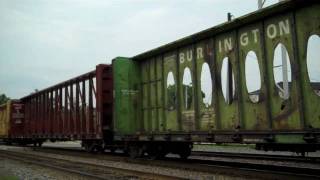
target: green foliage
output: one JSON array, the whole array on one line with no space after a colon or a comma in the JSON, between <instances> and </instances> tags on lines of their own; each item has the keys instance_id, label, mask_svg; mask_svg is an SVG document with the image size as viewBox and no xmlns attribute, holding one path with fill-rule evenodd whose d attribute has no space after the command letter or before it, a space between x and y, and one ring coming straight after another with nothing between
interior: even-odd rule
<instances>
[{"instance_id":1,"label":"green foliage","mask_svg":"<svg viewBox=\"0 0 320 180\"><path fill-rule=\"evenodd\" d=\"M1 94L0 97L0 104L4 104L5 103L9 100L11 99L4 94Z\"/></svg>"}]
</instances>

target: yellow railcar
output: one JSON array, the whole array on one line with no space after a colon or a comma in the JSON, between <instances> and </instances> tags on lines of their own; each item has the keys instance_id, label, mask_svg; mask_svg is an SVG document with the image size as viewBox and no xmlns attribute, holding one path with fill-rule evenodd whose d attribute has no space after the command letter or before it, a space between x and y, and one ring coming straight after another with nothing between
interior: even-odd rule
<instances>
[{"instance_id":1,"label":"yellow railcar","mask_svg":"<svg viewBox=\"0 0 320 180\"><path fill-rule=\"evenodd\" d=\"M7 102L1 105L0 106L0 138L8 138L9 134L10 123L11 105L12 102L11 101L7 101Z\"/></svg>"}]
</instances>

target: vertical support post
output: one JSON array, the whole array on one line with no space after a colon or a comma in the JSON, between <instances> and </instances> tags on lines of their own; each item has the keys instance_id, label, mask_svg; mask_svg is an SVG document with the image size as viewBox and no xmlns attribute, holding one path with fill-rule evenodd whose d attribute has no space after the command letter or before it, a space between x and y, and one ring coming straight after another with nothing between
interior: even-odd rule
<instances>
[{"instance_id":1,"label":"vertical support post","mask_svg":"<svg viewBox=\"0 0 320 180\"><path fill-rule=\"evenodd\" d=\"M53 121L53 109L54 111L53 106L53 92L52 90L48 91L50 92L50 100L49 98L50 103L49 114L49 125L48 136L49 134L51 138L52 137L52 133Z\"/></svg>"},{"instance_id":2,"label":"vertical support post","mask_svg":"<svg viewBox=\"0 0 320 180\"><path fill-rule=\"evenodd\" d=\"M82 104L81 108L82 112L82 120L81 118L82 122L82 135L86 134L86 93L85 88L86 88L85 84L85 80L83 80L82 83L82 95L81 100L82 98Z\"/></svg>"},{"instance_id":3,"label":"vertical support post","mask_svg":"<svg viewBox=\"0 0 320 180\"><path fill-rule=\"evenodd\" d=\"M79 81L77 81L76 84L76 98L75 109L76 113L75 118L76 119L75 124L76 127L75 134L77 134L77 137L80 133L81 135L81 127L80 112L80 107L79 100L80 92Z\"/></svg>"},{"instance_id":4,"label":"vertical support post","mask_svg":"<svg viewBox=\"0 0 320 180\"><path fill-rule=\"evenodd\" d=\"M155 121L155 131L157 131L158 132L160 127L159 126L159 109L158 100L159 96L158 87L158 82L159 82L161 78L158 77L158 70L157 72L158 68L157 69L158 65L157 63L159 59L158 58L157 56L155 59L154 71L155 77L154 75L155 79L155 85L154 83L155 89L154 87L155 91L155 118L156 116Z\"/></svg>"},{"instance_id":5,"label":"vertical support post","mask_svg":"<svg viewBox=\"0 0 320 180\"><path fill-rule=\"evenodd\" d=\"M232 64L230 60L231 59L228 59L227 70L227 74L226 91L226 100L228 104L231 104L233 96L232 98L233 93L232 90L233 92L232 71ZM228 21L231 21L232 19L232 14L230 13L228 13Z\"/></svg>"},{"instance_id":6,"label":"vertical support post","mask_svg":"<svg viewBox=\"0 0 320 180\"><path fill-rule=\"evenodd\" d=\"M39 132L38 129L39 131L39 118L40 120L39 115L39 96L35 96L36 102L35 101L36 106L35 111L36 116L36 120L35 123L36 121L35 126L35 135L37 136Z\"/></svg>"},{"instance_id":7,"label":"vertical support post","mask_svg":"<svg viewBox=\"0 0 320 180\"><path fill-rule=\"evenodd\" d=\"M258 0L258 9L262 9L263 6L265 2L265 0Z\"/></svg>"},{"instance_id":8,"label":"vertical support post","mask_svg":"<svg viewBox=\"0 0 320 180\"><path fill-rule=\"evenodd\" d=\"M44 110L43 114L44 112L43 121L43 135L44 137L47 133L48 117L48 105L49 107L48 100L48 93L46 90L44 93Z\"/></svg>"},{"instance_id":9,"label":"vertical support post","mask_svg":"<svg viewBox=\"0 0 320 180\"><path fill-rule=\"evenodd\" d=\"M58 131L57 131L59 134L60 137L62 134L63 119L61 118L63 117L62 114L63 109L62 104L62 87L59 88L58 108L59 109L58 112Z\"/></svg>"},{"instance_id":10,"label":"vertical support post","mask_svg":"<svg viewBox=\"0 0 320 180\"><path fill-rule=\"evenodd\" d=\"M69 118L70 122L69 120L70 125L70 135L74 136L72 135L76 134L74 132L75 123L74 112L74 108L73 89L74 85L73 82L70 82L70 95L69 93L70 97L69 99L70 105L70 115L69 113L70 119Z\"/></svg>"},{"instance_id":11,"label":"vertical support post","mask_svg":"<svg viewBox=\"0 0 320 180\"><path fill-rule=\"evenodd\" d=\"M43 102L42 117L42 136L44 136L46 129L46 125L47 123L46 124L47 120L46 122L47 116L47 102L46 97L47 93L45 92L43 92Z\"/></svg>"},{"instance_id":12,"label":"vertical support post","mask_svg":"<svg viewBox=\"0 0 320 180\"><path fill-rule=\"evenodd\" d=\"M162 84L161 82L162 88L161 88L162 90L162 96L165 97L166 86L165 83L165 77L166 79L164 72L165 74L164 61L164 55L161 56L161 60L162 72L161 71L162 79ZM165 98L163 98L162 103L162 123L163 125L162 130L165 131L167 130L167 121L165 113L166 105Z\"/></svg>"},{"instance_id":13,"label":"vertical support post","mask_svg":"<svg viewBox=\"0 0 320 180\"><path fill-rule=\"evenodd\" d=\"M182 131L182 120L181 115L182 117L181 98L181 87L183 90L182 85L182 81L180 81L180 69L179 56L180 50L177 50L176 53L176 58L175 56L176 64L176 76L177 82L176 80L177 88L177 93L176 91L177 96L176 100L177 104L176 105L177 109L178 129L180 131Z\"/></svg>"},{"instance_id":14,"label":"vertical support post","mask_svg":"<svg viewBox=\"0 0 320 180\"><path fill-rule=\"evenodd\" d=\"M69 115L68 117L69 112L68 103L68 84L66 84L64 88L65 89L64 93L65 91L64 96L65 96L64 100L65 100L64 106L65 104L64 111L64 120L63 127L64 135L69 135L70 131L69 130L69 117L68 119Z\"/></svg>"},{"instance_id":15,"label":"vertical support post","mask_svg":"<svg viewBox=\"0 0 320 180\"><path fill-rule=\"evenodd\" d=\"M54 120L53 124L54 123L53 127L54 129L53 131L56 137L58 135L57 133L58 129L59 121L58 123L59 117L58 112L59 114L58 101L58 97L59 99L58 94L58 89L53 90L55 91L55 95L54 99L55 103L54 101L55 105L54 112Z\"/></svg>"},{"instance_id":16,"label":"vertical support post","mask_svg":"<svg viewBox=\"0 0 320 180\"><path fill-rule=\"evenodd\" d=\"M199 83L198 78L198 74L197 57L197 44L193 44L192 46L193 56L193 61L192 65L193 73L192 72L193 78L193 88L194 106L195 113L194 114L195 126L195 130L199 130L200 128L200 115L199 117L200 112L198 90L199 85L201 88L201 83Z\"/></svg>"},{"instance_id":17,"label":"vertical support post","mask_svg":"<svg viewBox=\"0 0 320 180\"><path fill-rule=\"evenodd\" d=\"M88 86L89 92L89 100L88 104L89 102L88 118L89 118L88 121L88 128L90 136L93 134L93 127L95 124L94 120L93 119L93 98L92 100L93 96L92 92L93 90L93 86L92 77L90 77L88 81L89 81L89 88Z\"/></svg>"}]
</instances>

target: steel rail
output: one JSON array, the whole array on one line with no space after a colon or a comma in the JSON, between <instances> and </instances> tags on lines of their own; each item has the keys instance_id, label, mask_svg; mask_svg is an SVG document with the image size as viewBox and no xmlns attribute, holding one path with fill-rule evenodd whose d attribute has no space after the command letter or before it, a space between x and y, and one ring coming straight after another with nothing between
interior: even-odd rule
<instances>
[{"instance_id":1,"label":"steel rail","mask_svg":"<svg viewBox=\"0 0 320 180\"><path fill-rule=\"evenodd\" d=\"M243 176L252 176L252 173L261 177L271 177L265 179L273 179L275 176L288 177L291 179L305 179L303 178L312 179L320 179L320 165L319 169L315 168L296 167L290 166L281 165L277 165L277 161L281 163L285 161L305 161L300 158L295 159L294 156L291 160L290 158L284 159L286 156L279 155L272 159L272 155L262 156L250 154L244 154L243 156L239 155L242 159L250 160L263 160L263 158L266 160L272 160L273 163L265 164L258 163L245 161L243 162L235 162L234 159L237 155L230 153L229 157L227 152L226 154L221 153L220 155L226 159L212 159L208 160L198 159L194 154L196 151L188 158L190 159L182 160L176 157L167 157L161 160L150 160L145 158L133 159L124 157L118 160L131 163L155 166L159 166L171 168L186 169L197 171L213 173L217 172L218 173L222 172L227 174L237 172L238 175ZM48 150L65 151L63 152L70 151L72 155L72 153L77 152L77 154L89 154L79 149L51 147L45 147L44 149L36 148L36 150L44 151ZM111 158L103 155L95 157L106 159ZM315 164L319 164L318 162L310 161L306 161L308 163ZM204 153L202 156L208 156L208 154ZM217 155L220 153L216 153Z\"/></svg>"},{"instance_id":2,"label":"steel rail","mask_svg":"<svg viewBox=\"0 0 320 180\"><path fill-rule=\"evenodd\" d=\"M16 151L4 150L0 150L0 156L6 158L24 162L46 167L69 173L78 174L78 175L95 179L108 179L112 178L131 177L129 178L135 177L145 179L183 179L178 177L151 173L128 169L122 168L118 168L106 165L100 165L96 164L77 161L63 159L57 158L38 155L32 154Z\"/></svg>"},{"instance_id":3,"label":"steel rail","mask_svg":"<svg viewBox=\"0 0 320 180\"><path fill-rule=\"evenodd\" d=\"M283 155L263 154L244 153L226 152L220 152L200 151L192 151L191 155L194 156L198 156L217 157L226 157L233 158L252 159L267 160L271 160L276 161L274 160L281 161L295 162L312 163L320 163L320 157L297 156Z\"/></svg>"},{"instance_id":4,"label":"steel rail","mask_svg":"<svg viewBox=\"0 0 320 180\"><path fill-rule=\"evenodd\" d=\"M300 156L281 155L263 154L244 153L224 152L220 152L200 151L192 151L191 156L196 156L217 157L224 157L233 158L252 159L267 160L278 161L285 162L283 161L292 162L311 163L316 164L320 164L320 157ZM70 151L74 152L76 151L80 152L84 152L85 150L79 148L65 147L44 147L38 148L38 147L33 149L38 150L51 150Z\"/></svg>"}]
</instances>

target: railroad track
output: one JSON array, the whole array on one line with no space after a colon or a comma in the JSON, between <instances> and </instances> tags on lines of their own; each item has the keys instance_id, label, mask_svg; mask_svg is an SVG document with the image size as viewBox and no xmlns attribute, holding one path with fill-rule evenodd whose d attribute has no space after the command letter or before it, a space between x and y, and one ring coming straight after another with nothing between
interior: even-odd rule
<instances>
[{"instance_id":1,"label":"railroad track","mask_svg":"<svg viewBox=\"0 0 320 180\"><path fill-rule=\"evenodd\" d=\"M320 157L312 157L304 156L306 157L300 156L281 155L263 154L242 153L226 152L218 152L198 151L192 151L192 156L198 156L217 157L239 158L246 159L252 159L267 160L271 160L276 161L274 160L281 161L294 162L313 163L320 163Z\"/></svg>"},{"instance_id":2,"label":"railroad track","mask_svg":"<svg viewBox=\"0 0 320 180\"><path fill-rule=\"evenodd\" d=\"M171 168L177 168L190 170L203 172L232 174L236 176L251 177L260 177L266 179L272 179L282 177L282 178L297 179L320 179L320 168L319 159L316 157L310 159L306 159L302 157L296 156L271 155L251 154L242 153L244 154L228 153L218 153L194 151L188 160L182 160L176 157L168 157L162 160L149 160L145 158L136 159L132 159L125 157L120 154L117 156L96 155L96 158L100 158L104 159L115 158L120 161L153 166L159 166ZM83 156L92 156L81 149L61 148L54 148L46 147L44 148L36 148L37 151L53 151L66 153L76 155L73 153ZM315 167L305 167L301 164L293 165L295 163L301 163L310 164ZM234 161L235 158L240 159L245 159L245 161ZM257 163L257 160L268 161L263 163ZM290 162L291 166L287 166L284 162ZM223 157L219 159L211 158L208 157ZM197 156L203 156L200 160ZM256 160L254 162L250 160Z\"/></svg>"},{"instance_id":3,"label":"railroad track","mask_svg":"<svg viewBox=\"0 0 320 180\"><path fill-rule=\"evenodd\" d=\"M247 161L234 161L233 157L228 157L229 160L221 159L215 160L217 159L204 160L191 157L187 160L180 160L197 167L197 169L205 171L211 171L207 168L221 169L223 171L226 169L234 170L238 172L246 174L246 173L250 173L257 174L257 177L262 177L267 176L264 178L271 179L286 179L284 178L293 179L320 179L320 166L314 168L308 167L303 167L303 165L297 166L289 166L281 162L277 162L273 160L269 162L260 163Z\"/></svg>"},{"instance_id":4,"label":"railroad track","mask_svg":"<svg viewBox=\"0 0 320 180\"><path fill-rule=\"evenodd\" d=\"M236 158L245 159L250 159L263 160L280 161L285 162L283 161L290 162L311 163L317 164L318 162L320 165L320 157L297 156L283 155L260 154L244 153L224 152L220 152L200 151L192 151L191 156L195 156L216 157ZM59 150L63 151L80 152L86 152L82 149L80 148L76 148L68 147L70 148L64 147L42 147L40 148L33 148L36 150ZM121 153L117 154L121 156ZM112 154L110 153L106 152L108 153L106 154Z\"/></svg>"},{"instance_id":5,"label":"railroad track","mask_svg":"<svg viewBox=\"0 0 320 180\"><path fill-rule=\"evenodd\" d=\"M4 150L0 150L0 156L6 158L23 162L37 165L54 169L61 171L75 174L92 179L182 179L173 175L171 176L151 173L122 168L116 168L111 166L95 164L93 163L88 163L77 161L63 159L52 157L31 154L19 151Z\"/></svg>"}]
</instances>

